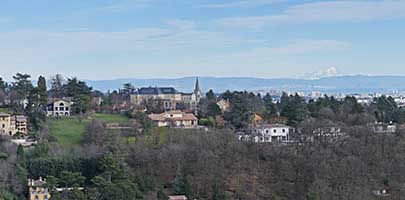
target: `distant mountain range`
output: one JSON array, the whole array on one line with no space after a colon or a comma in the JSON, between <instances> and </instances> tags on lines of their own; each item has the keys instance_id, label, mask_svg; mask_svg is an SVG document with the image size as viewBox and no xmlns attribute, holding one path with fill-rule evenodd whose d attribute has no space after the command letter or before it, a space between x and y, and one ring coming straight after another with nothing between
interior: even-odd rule
<instances>
[{"instance_id":1,"label":"distant mountain range","mask_svg":"<svg viewBox=\"0 0 405 200\"><path fill-rule=\"evenodd\" d=\"M386 93L394 91L405 91L405 76L374 76L356 75L354 76L338 76L315 79L307 80L309 79L279 78L268 78L232 77L199 77L201 89L205 91L212 89L216 92L222 92L228 90L266 91L274 90L283 91L300 91L305 92L318 91L328 93L373 93L375 92ZM194 90L195 77L182 77L184 78L164 79L157 78L155 79L127 79L105 80L96 80L98 81L89 80L85 81L94 88L101 91L114 90L121 88L124 83L132 83L135 87L162 86L170 86L174 87L180 91L186 92L190 92Z\"/></svg>"}]
</instances>

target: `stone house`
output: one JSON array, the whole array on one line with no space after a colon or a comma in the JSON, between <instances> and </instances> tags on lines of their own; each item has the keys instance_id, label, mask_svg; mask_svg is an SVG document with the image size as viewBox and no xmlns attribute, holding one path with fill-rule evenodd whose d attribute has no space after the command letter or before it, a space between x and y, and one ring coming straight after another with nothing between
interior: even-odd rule
<instances>
[{"instance_id":1,"label":"stone house","mask_svg":"<svg viewBox=\"0 0 405 200\"><path fill-rule=\"evenodd\" d=\"M47 116L60 117L64 117L69 116L71 115L71 111L72 101L67 98L64 98L60 99L52 99L48 102L47 109Z\"/></svg>"},{"instance_id":2,"label":"stone house","mask_svg":"<svg viewBox=\"0 0 405 200\"><path fill-rule=\"evenodd\" d=\"M177 110L172 110L174 111L169 111L159 114L151 114L147 116L154 122L156 126L161 127L166 127L185 128L196 128L198 125L198 121L197 117L193 114L191 113L187 113Z\"/></svg>"}]
</instances>

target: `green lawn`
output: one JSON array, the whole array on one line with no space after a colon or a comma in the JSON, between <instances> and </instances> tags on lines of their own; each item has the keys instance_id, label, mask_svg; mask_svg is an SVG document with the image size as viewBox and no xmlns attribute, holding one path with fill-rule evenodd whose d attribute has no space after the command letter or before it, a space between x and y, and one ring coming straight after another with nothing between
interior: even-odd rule
<instances>
[{"instance_id":1,"label":"green lawn","mask_svg":"<svg viewBox=\"0 0 405 200\"><path fill-rule=\"evenodd\" d=\"M127 116L118 114L109 114L99 113L95 113L90 117L92 117L99 120L103 121L107 123L129 123L129 118Z\"/></svg>"},{"instance_id":2,"label":"green lawn","mask_svg":"<svg viewBox=\"0 0 405 200\"><path fill-rule=\"evenodd\" d=\"M4 107L0 108L0 112L6 113L10 113L11 112L10 108L2 108Z\"/></svg>"},{"instance_id":3,"label":"green lawn","mask_svg":"<svg viewBox=\"0 0 405 200\"><path fill-rule=\"evenodd\" d=\"M80 122L78 117L74 116L63 118L49 118L47 119L49 127L49 133L56 138L59 144L64 148L70 149L76 145L80 144L82 136L85 132L88 125L91 119L97 119L107 123L129 123L129 118L123 115L120 115L95 113L88 118L84 119Z\"/></svg>"},{"instance_id":4,"label":"green lawn","mask_svg":"<svg viewBox=\"0 0 405 200\"><path fill-rule=\"evenodd\" d=\"M49 133L55 137L58 141L59 144L64 148L71 148L74 146L79 144L82 138L83 133L85 132L86 128L89 123L89 120L82 120L82 122L81 123L77 117L69 117L67 118L48 118L49 129Z\"/></svg>"}]
</instances>

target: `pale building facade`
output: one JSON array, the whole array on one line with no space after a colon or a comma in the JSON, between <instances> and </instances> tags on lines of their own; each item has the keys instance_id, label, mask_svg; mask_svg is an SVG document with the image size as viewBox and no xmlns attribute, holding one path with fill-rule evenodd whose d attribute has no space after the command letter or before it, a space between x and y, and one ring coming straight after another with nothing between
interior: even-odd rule
<instances>
[{"instance_id":1,"label":"pale building facade","mask_svg":"<svg viewBox=\"0 0 405 200\"><path fill-rule=\"evenodd\" d=\"M290 134L295 131L292 127L282 124L262 124L255 127L250 128L247 130L238 133L238 139L244 141L251 141L257 143L262 143L269 142L267 143L276 142L289 142L291 141Z\"/></svg>"},{"instance_id":2,"label":"pale building facade","mask_svg":"<svg viewBox=\"0 0 405 200\"><path fill-rule=\"evenodd\" d=\"M217 102L218 107L220 108L222 112L229 112L230 110L230 103L228 99L227 100L223 99L221 99L221 100Z\"/></svg>"},{"instance_id":3,"label":"pale building facade","mask_svg":"<svg viewBox=\"0 0 405 200\"><path fill-rule=\"evenodd\" d=\"M198 123L198 119L197 118L194 114L190 113L186 113L181 111L175 110L171 111L169 111L159 114L151 114L147 116L154 122L156 126L161 127L166 127L185 128L193 128L197 127Z\"/></svg>"},{"instance_id":4,"label":"pale building facade","mask_svg":"<svg viewBox=\"0 0 405 200\"><path fill-rule=\"evenodd\" d=\"M29 200L49 200L51 197L50 192L46 186L46 179L42 179L40 176L39 180L28 179L29 195Z\"/></svg>"},{"instance_id":5,"label":"pale building facade","mask_svg":"<svg viewBox=\"0 0 405 200\"><path fill-rule=\"evenodd\" d=\"M169 200L188 200L188 198L184 195L171 195L173 196L169 196Z\"/></svg>"},{"instance_id":6,"label":"pale building facade","mask_svg":"<svg viewBox=\"0 0 405 200\"><path fill-rule=\"evenodd\" d=\"M12 136L16 134L17 133L27 134L28 131L27 126L27 117L22 115L11 115L7 113L0 113L0 134L3 135L7 135Z\"/></svg>"},{"instance_id":7,"label":"pale building facade","mask_svg":"<svg viewBox=\"0 0 405 200\"><path fill-rule=\"evenodd\" d=\"M175 110L179 104L183 104L190 109L195 110L201 98L201 92L198 79L196 79L195 88L192 93L183 93L178 91L172 87L143 87L138 89L135 93L130 95L130 99L133 104L137 105L141 105L151 100L158 100L162 101L165 110Z\"/></svg>"},{"instance_id":8,"label":"pale building facade","mask_svg":"<svg viewBox=\"0 0 405 200\"><path fill-rule=\"evenodd\" d=\"M72 103L70 100L64 99L55 99L50 101L49 100L47 107L47 116L59 117L70 116L71 114L71 109Z\"/></svg>"}]
</instances>

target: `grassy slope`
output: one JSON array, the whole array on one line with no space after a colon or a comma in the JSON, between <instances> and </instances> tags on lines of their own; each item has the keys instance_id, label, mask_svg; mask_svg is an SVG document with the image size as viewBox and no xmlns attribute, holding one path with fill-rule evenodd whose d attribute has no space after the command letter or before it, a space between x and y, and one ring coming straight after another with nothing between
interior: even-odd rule
<instances>
[{"instance_id":1,"label":"grassy slope","mask_svg":"<svg viewBox=\"0 0 405 200\"><path fill-rule=\"evenodd\" d=\"M78 117L73 116L66 118L48 118L48 124L50 129L50 134L56 137L60 145L64 148L71 148L80 143L82 136L86 130L87 125L90 123L90 119L85 119L80 122ZM129 123L129 118L123 115L103 114L96 113L90 117L96 119L103 121L107 123Z\"/></svg>"},{"instance_id":2,"label":"grassy slope","mask_svg":"<svg viewBox=\"0 0 405 200\"><path fill-rule=\"evenodd\" d=\"M62 118L58 119L54 118L49 118L48 121L49 126L50 130L50 134L56 137L60 145L65 148L70 148L74 146L75 145L79 144L83 134L85 132L86 128L89 123L89 120L82 120L82 122L81 123L77 117L70 117L68 118Z\"/></svg>"},{"instance_id":3,"label":"grassy slope","mask_svg":"<svg viewBox=\"0 0 405 200\"><path fill-rule=\"evenodd\" d=\"M127 123L129 122L129 118L123 115L112 114L108 114L96 113L91 116L94 118L103 121L107 123Z\"/></svg>"}]
</instances>

